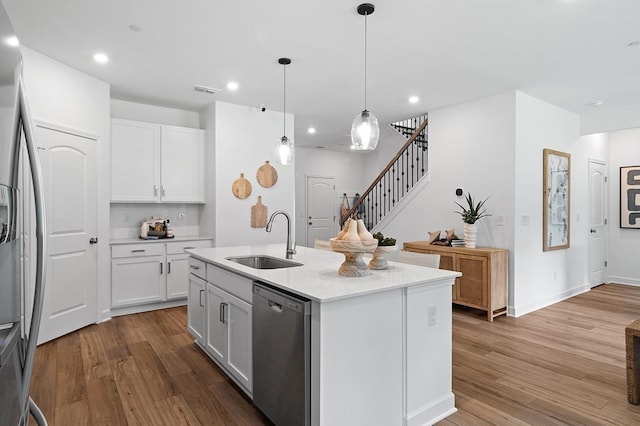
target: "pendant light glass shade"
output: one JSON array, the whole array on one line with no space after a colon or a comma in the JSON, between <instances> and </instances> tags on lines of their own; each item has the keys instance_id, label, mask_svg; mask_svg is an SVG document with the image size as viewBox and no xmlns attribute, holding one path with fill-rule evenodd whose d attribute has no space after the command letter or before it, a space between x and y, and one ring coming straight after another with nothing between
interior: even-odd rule
<instances>
[{"instance_id":1,"label":"pendant light glass shade","mask_svg":"<svg viewBox=\"0 0 640 426\"><path fill-rule=\"evenodd\" d=\"M286 65L290 64L291 60L288 58L280 58L278 61L283 67L283 136L276 142L275 149L275 154L277 162L282 165L288 165L292 163L294 156L294 148L293 141L286 136Z\"/></svg>"},{"instance_id":2,"label":"pendant light glass shade","mask_svg":"<svg viewBox=\"0 0 640 426\"><path fill-rule=\"evenodd\" d=\"M352 125L351 131L352 149L357 150L373 150L376 148L379 138L379 126L377 118L370 112L365 109L354 118Z\"/></svg>"},{"instance_id":3,"label":"pendant light glass shade","mask_svg":"<svg viewBox=\"0 0 640 426\"><path fill-rule=\"evenodd\" d=\"M294 154L294 148L293 143L290 139L284 136L276 143L275 153L278 163L282 165L286 165L290 164L293 160Z\"/></svg>"},{"instance_id":4,"label":"pendant light glass shade","mask_svg":"<svg viewBox=\"0 0 640 426\"><path fill-rule=\"evenodd\" d=\"M351 129L351 137L352 143L351 148L355 150L375 150L379 139L379 126L377 118L372 113L367 110L367 20L367 16L372 14L375 9L374 5L369 3L363 3L357 7L357 13L365 17L364 36L364 55L365 59L364 68L364 110L354 118Z\"/></svg>"}]
</instances>

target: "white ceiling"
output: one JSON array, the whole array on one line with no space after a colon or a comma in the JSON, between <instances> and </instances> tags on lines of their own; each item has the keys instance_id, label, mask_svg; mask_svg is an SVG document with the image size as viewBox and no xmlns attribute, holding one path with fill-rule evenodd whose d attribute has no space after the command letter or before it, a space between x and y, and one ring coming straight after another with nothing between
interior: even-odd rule
<instances>
[{"instance_id":1,"label":"white ceiling","mask_svg":"<svg viewBox=\"0 0 640 426\"><path fill-rule=\"evenodd\" d=\"M295 142L300 146L346 147L352 118L363 108L364 40L364 18L355 12L359 1L329 0L314 2L306 0L186 0L182 1L126 0L95 1L79 0L2 0L22 44L111 84L112 97L196 111L216 100L283 111L283 73L276 59L285 56L293 60L287 68L287 111L296 114ZM628 47L628 43L640 39L640 0L376 0L376 12L368 18L368 107L383 125L446 106L515 89L579 114L593 114L592 101L604 100L601 110L640 104L640 47ZM217 87L223 91L213 96L193 91L195 84ZM93 62L92 55L99 50L110 56L110 63L102 66ZM230 93L224 86L231 80L239 82L240 90ZM420 95L421 101L413 106L407 102L409 95ZM316 135L307 135L309 125L317 128ZM142 27L139 33L129 29L130 24Z\"/></svg>"}]
</instances>

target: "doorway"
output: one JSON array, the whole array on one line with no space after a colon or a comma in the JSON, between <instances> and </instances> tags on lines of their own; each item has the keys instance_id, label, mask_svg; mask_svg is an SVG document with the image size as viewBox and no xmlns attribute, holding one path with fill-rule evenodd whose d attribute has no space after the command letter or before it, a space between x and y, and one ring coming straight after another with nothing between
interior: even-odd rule
<instances>
[{"instance_id":1,"label":"doorway","mask_svg":"<svg viewBox=\"0 0 640 426\"><path fill-rule=\"evenodd\" d=\"M307 223L306 242L307 246L312 247L316 239L327 240L335 236L336 232L335 183L335 178L331 177L307 176L306 181L306 213Z\"/></svg>"},{"instance_id":2,"label":"doorway","mask_svg":"<svg viewBox=\"0 0 640 426\"><path fill-rule=\"evenodd\" d=\"M589 159L588 203L589 207L589 234L588 239L589 261L589 283L592 288L605 282L607 261L606 257L607 249L607 224L608 220L607 207L607 163L601 160Z\"/></svg>"},{"instance_id":3,"label":"doorway","mask_svg":"<svg viewBox=\"0 0 640 426\"><path fill-rule=\"evenodd\" d=\"M44 295L43 313L38 343L43 343L95 322L97 315L97 249L95 245L97 232L97 139L71 130L37 124L36 137L42 170L47 223L46 238L48 249L46 284Z\"/></svg>"}]
</instances>

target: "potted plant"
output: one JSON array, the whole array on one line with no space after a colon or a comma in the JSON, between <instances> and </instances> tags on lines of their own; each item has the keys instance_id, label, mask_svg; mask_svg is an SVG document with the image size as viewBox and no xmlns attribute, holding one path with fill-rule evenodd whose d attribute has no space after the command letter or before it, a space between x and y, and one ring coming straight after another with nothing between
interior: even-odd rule
<instances>
[{"instance_id":1,"label":"potted plant","mask_svg":"<svg viewBox=\"0 0 640 426\"><path fill-rule=\"evenodd\" d=\"M465 247L471 248L475 248L476 243L477 229L476 222L483 217L490 216L486 211L485 204L489 197L481 201L476 201L469 192L465 198L466 202L466 206L456 202L455 203L462 209L455 212L460 214L464 223L464 233Z\"/></svg>"}]
</instances>

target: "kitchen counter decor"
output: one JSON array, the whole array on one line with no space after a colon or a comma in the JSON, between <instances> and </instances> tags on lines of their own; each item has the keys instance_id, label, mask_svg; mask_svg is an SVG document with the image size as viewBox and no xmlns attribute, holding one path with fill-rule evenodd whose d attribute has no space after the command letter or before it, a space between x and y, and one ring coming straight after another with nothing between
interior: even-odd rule
<instances>
[{"instance_id":1,"label":"kitchen counter decor","mask_svg":"<svg viewBox=\"0 0 640 426\"><path fill-rule=\"evenodd\" d=\"M344 254L345 260L341 265L338 271L339 275L347 277L360 277L367 276L371 274L366 264L363 260L363 253L371 253L375 251L378 245L378 240L373 237L366 229L362 220L349 219L342 230L337 237L330 239L331 250Z\"/></svg>"},{"instance_id":2,"label":"kitchen counter decor","mask_svg":"<svg viewBox=\"0 0 640 426\"><path fill-rule=\"evenodd\" d=\"M269 188L275 185L278 179L278 174L276 169L271 165L269 161L265 161L264 165L259 167L256 173L256 178L258 182L261 186L265 188Z\"/></svg>"},{"instance_id":3,"label":"kitchen counter decor","mask_svg":"<svg viewBox=\"0 0 640 426\"><path fill-rule=\"evenodd\" d=\"M244 199L248 198L251 194L252 190L252 186L249 180L244 177L244 173L240 173L240 177L233 182L232 187L232 192L235 197L239 199Z\"/></svg>"},{"instance_id":4,"label":"kitchen counter decor","mask_svg":"<svg viewBox=\"0 0 640 426\"><path fill-rule=\"evenodd\" d=\"M397 250L396 239L390 237L386 237L380 232L378 232L372 236L378 241L378 245L373 253L373 257L367 266L371 269L377 270L388 269L388 263L386 257L388 254L393 252Z\"/></svg>"}]
</instances>

